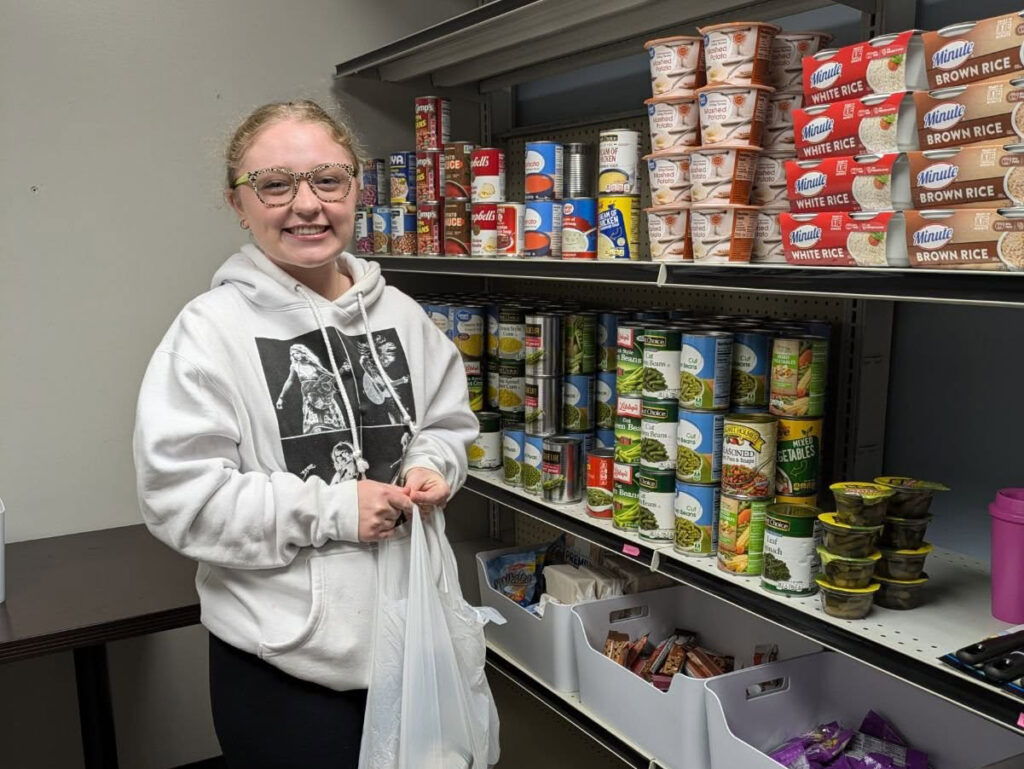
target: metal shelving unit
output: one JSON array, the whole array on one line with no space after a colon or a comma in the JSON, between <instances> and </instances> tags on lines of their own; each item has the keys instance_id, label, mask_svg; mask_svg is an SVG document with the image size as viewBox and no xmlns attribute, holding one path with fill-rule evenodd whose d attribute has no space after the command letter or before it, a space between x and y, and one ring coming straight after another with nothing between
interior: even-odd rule
<instances>
[{"instance_id":1,"label":"metal shelving unit","mask_svg":"<svg viewBox=\"0 0 1024 769\"><path fill-rule=\"evenodd\" d=\"M636 534L615 529L610 521L589 517L583 504L553 505L502 483L502 471L471 471L465 489L648 567L667 576L725 600L745 610L801 634L814 641L938 695L995 722L1024 734L1024 726L1020 722L1024 702L940 662L940 656L1008 627L989 615L988 576L986 564L948 551L936 550L928 559L930 602L916 609L904 612L875 607L865 620L841 620L822 613L819 596L800 597L778 595L761 589L759 579L726 574L718 569L714 558L696 558L677 555L671 545L641 540Z\"/></svg>"}]
</instances>

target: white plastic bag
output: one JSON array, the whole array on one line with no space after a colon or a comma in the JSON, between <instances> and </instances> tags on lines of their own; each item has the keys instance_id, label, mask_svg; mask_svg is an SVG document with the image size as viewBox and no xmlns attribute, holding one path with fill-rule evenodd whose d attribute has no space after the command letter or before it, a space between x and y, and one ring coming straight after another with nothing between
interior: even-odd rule
<instances>
[{"instance_id":1,"label":"white plastic bag","mask_svg":"<svg viewBox=\"0 0 1024 769\"><path fill-rule=\"evenodd\" d=\"M484 769L498 760L498 716L484 672L486 647L483 632L486 616L462 599L454 555L444 535L444 514L438 510L425 525L416 509L410 521L411 537L381 543L378 561L379 596L368 699L358 769Z\"/></svg>"}]
</instances>

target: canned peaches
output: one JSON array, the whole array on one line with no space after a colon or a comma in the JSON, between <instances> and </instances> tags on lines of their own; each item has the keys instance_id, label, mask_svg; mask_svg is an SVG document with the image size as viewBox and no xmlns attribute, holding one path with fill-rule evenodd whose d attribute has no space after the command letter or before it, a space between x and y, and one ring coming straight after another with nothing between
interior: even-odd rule
<instances>
[{"instance_id":1,"label":"canned peaches","mask_svg":"<svg viewBox=\"0 0 1024 769\"><path fill-rule=\"evenodd\" d=\"M703 47L703 38L696 36L676 36L648 41L644 46L649 52L652 92L653 96L678 95L692 95L693 90L705 85L705 77Z\"/></svg>"},{"instance_id":2,"label":"canned peaches","mask_svg":"<svg viewBox=\"0 0 1024 769\"><path fill-rule=\"evenodd\" d=\"M704 52L707 80L709 85L725 84L736 85L769 85L772 47L775 36L782 31L777 25L760 22L735 22L699 28L698 32L704 36Z\"/></svg>"},{"instance_id":3,"label":"canned peaches","mask_svg":"<svg viewBox=\"0 0 1024 769\"><path fill-rule=\"evenodd\" d=\"M705 145L719 144L751 146L761 146L770 95L774 92L770 87L757 85L739 86L726 85L722 86L708 86L698 91L698 99L701 137Z\"/></svg>"}]
</instances>

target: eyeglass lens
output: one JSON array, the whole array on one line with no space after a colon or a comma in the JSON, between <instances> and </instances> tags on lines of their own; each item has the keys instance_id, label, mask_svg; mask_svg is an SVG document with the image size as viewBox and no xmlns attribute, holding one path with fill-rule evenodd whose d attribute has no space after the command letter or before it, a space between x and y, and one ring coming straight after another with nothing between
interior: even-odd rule
<instances>
[{"instance_id":1,"label":"eyeglass lens","mask_svg":"<svg viewBox=\"0 0 1024 769\"><path fill-rule=\"evenodd\" d=\"M281 170L270 169L257 173L254 186L258 196L266 203L278 204L288 202L294 197L297 187L293 174ZM328 166L318 170L313 174L310 184L315 194L324 202L338 201L347 196L352 180L348 170L341 166Z\"/></svg>"}]
</instances>

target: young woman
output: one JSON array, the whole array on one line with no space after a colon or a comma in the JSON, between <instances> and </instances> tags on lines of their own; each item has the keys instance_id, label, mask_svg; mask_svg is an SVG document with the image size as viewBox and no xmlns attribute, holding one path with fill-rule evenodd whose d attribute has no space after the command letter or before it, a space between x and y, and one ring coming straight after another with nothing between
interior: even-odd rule
<instances>
[{"instance_id":1,"label":"young woman","mask_svg":"<svg viewBox=\"0 0 1024 769\"><path fill-rule=\"evenodd\" d=\"M148 366L139 397L134 445L140 502L146 523L157 538L196 561L203 624L210 630L211 697L216 730L229 766L241 769L356 767L364 711L376 591L375 542L389 538L415 502L425 510L444 503L466 478L466 447L477 433L459 353L411 298L386 285L378 267L344 251L352 236L360 163L352 133L313 102L296 102L261 106L241 124L227 148L227 201L252 239L216 271L210 290L188 303L171 326Z\"/></svg>"}]
</instances>

